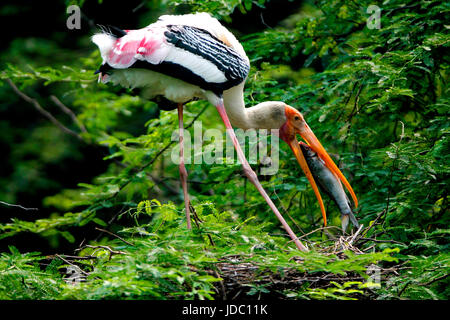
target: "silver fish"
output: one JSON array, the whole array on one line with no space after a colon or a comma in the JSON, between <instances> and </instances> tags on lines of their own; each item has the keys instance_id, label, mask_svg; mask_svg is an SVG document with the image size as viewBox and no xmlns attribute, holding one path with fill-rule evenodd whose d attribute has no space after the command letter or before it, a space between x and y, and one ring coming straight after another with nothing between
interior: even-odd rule
<instances>
[{"instance_id":1,"label":"silver fish","mask_svg":"<svg viewBox=\"0 0 450 320\"><path fill-rule=\"evenodd\" d=\"M317 182L320 189L328 195L337 205L341 213L341 223L344 233L347 228L350 219L354 226L358 228L359 224L353 213L349 200L340 181L327 167L324 162L307 144L300 142L300 147L305 158L308 166L314 178Z\"/></svg>"}]
</instances>

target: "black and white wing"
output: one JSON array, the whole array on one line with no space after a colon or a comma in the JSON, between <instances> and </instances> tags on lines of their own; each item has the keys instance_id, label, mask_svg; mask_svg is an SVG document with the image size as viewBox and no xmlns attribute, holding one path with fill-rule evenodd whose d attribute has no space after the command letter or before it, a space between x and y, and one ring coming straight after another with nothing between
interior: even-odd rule
<instances>
[{"instance_id":1,"label":"black and white wing","mask_svg":"<svg viewBox=\"0 0 450 320\"><path fill-rule=\"evenodd\" d=\"M142 29L125 31L125 35L119 38L109 33L96 34L92 40L99 46L103 60L103 64L99 70L103 74L107 74L116 69L136 68L152 70L184 81L219 95L224 91L239 84L245 80L250 68L248 58L239 53L233 48L207 30L189 25L177 25L156 23Z\"/></svg>"}]
</instances>

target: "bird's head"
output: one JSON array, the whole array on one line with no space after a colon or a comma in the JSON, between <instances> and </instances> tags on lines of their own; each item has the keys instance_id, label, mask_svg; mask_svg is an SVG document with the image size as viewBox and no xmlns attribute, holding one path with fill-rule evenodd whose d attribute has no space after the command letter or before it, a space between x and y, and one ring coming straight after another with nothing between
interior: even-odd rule
<instances>
[{"instance_id":1,"label":"bird's head","mask_svg":"<svg viewBox=\"0 0 450 320\"><path fill-rule=\"evenodd\" d=\"M354 192L348 181L333 161L306 122L303 116L299 111L292 107L284 104L285 121L280 128L280 138L288 144L293 152L297 160L309 181L319 201L325 225L326 225L326 218L325 211L322 200L313 176L308 166L305 158L302 152L297 139L297 135L300 135L317 155L322 159L329 170L334 173L334 175L340 179L350 193L355 203L355 208L358 204L358 201Z\"/></svg>"}]
</instances>

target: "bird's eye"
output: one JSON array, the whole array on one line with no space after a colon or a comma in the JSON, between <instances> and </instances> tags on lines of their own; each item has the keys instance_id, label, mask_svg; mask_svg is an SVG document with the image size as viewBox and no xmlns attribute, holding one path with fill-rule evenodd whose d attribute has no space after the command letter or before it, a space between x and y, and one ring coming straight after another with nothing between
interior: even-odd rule
<instances>
[{"instance_id":1,"label":"bird's eye","mask_svg":"<svg viewBox=\"0 0 450 320\"><path fill-rule=\"evenodd\" d=\"M294 120L298 121L300 119L299 116L295 116L294 119Z\"/></svg>"}]
</instances>

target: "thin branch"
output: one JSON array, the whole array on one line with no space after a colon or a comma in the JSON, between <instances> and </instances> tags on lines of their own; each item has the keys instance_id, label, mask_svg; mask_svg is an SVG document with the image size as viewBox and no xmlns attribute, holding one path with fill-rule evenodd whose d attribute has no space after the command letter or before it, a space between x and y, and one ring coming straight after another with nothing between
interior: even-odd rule
<instances>
[{"instance_id":1,"label":"thin branch","mask_svg":"<svg viewBox=\"0 0 450 320\"><path fill-rule=\"evenodd\" d=\"M267 22L264 21L263 14L261 11L260 15L261 21L263 25L270 29L274 29L272 27L265 23Z\"/></svg>"},{"instance_id":2,"label":"thin branch","mask_svg":"<svg viewBox=\"0 0 450 320\"><path fill-rule=\"evenodd\" d=\"M58 254L55 254L56 257L60 259L64 262L76 268L82 273L87 276L89 276L89 273L86 272L79 267L75 265L69 261L65 259Z\"/></svg>"},{"instance_id":3,"label":"thin branch","mask_svg":"<svg viewBox=\"0 0 450 320\"><path fill-rule=\"evenodd\" d=\"M436 278L425 283L422 283L419 285L423 286L427 286L437 281L443 280L443 279L447 278L450 274L448 273L445 274Z\"/></svg>"},{"instance_id":4,"label":"thin branch","mask_svg":"<svg viewBox=\"0 0 450 320\"><path fill-rule=\"evenodd\" d=\"M358 113L359 111L358 106L361 92L363 87L363 84L362 81L355 96L355 99L353 108L351 112L348 117L347 122L350 123L354 115Z\"/></svg>"},{"instance_id":5,"label":"thin branch","mask_svg":"<svg viewBox=\"0 0 450 320\"><path fill-rule=\"evenodd\" d=\"M334 226L325 226L327 227L321 226L323 227L320 227L307 233L302 236L298 237L299 240L312 234L316 232L321 231L328 229L341 229L341 228Z\"/></svg>"},{"instance_id":6,"label":"thin branch","mask_svg":"<svg viewBox=\"0 0 450 320\"><path fill-rule=\"evenodd\" d=\"M188 183L199 184L203 184L207 185L210 184L223 183L223 181L212 181L208 182L196 180L192 180L188 179L187 180ZM165 176L161 176L163 177L158 178L160 182L161 181L170 180L179 181L179 178L175 177Z\"/></svg>"},{"instance_id":7,"label":"thin branch","mask_svg":"<svg viewBox=\"0 0 450 320\"><path fill-rule=\"evenodd\" d=\"M24 210L28 211L32 210L36 210L36 211L40 209L36 208L27 208L20 205L15 204L11 204L3 201L0 201L0 205L1 204L12 207L17 207Z\"/></svg>"},{"instance_id":8,"label":"thin branch","mask_svg":"<svg viewBox=\"0 0 450 320\"><path fill-rule=\"evenodd\" d=\"M143 7L146 3L146 1L142 1L142 2L133 9L132 8L132 13L134 13Z\"/></svg>"},{"instance_id":9,"label":"thin branch","mask_svg":"<svg viewBox=\"0 0 450 320\"><path fill-rule=\"evenodd\" d=\"M368 226L362 235L366 235L373 227L377 225L377 222L382 215L386 213L386 209L383 209L381 213L379 213L372 223Z\"/></svg>"},{"instance_id":10,"label":"thin branch","mask_svg":"<svg viewBox=\"0 0 450 320\"><path fill-rule=\"evenodd\" d=\"M73 111L60 101L56 96L52 95L51 94L50 98L63 112L69 115L74 123L76 123L82 132L86 133L87 131L85 127L79 120Z\"/></svg>"},{"instance_id":11,"label":"thin branch","mask_svg":"<svg viewBox=\"0 0 450 320\"><path fill-rule=\"evenodd\" d=\"M156 185L161 184L168 190L172 193L176 195L180 194L179 193L179 190L173 187L164 181L166 179L160 179L156 177L155 177L149 173L148 172L147 177L148 177L155 182ZM177 179L175 180L180 180L178 179Z\"/></svg>"},{"instance_id":12,"label":"thin branch","mask_svg":"<svg viewBox=\"0 0 450 320\"><path fill-rule=\"evenodd\" d=\"M396 147L395 152L395 157L392 164L391 169L390 167L389 181L387 193L387 198L386 207L385 212L386 210L386 216L389 212L390 198L391 197L392 189L393 175L395 170L397 166L399 155L399 147ZM400 122L402 125L402 132L400 135L400 139L398 143L400 145L404 137L404 124L401 120ZM384 221L383 224L384 226Z\"/></svg>"},{"instance_id":13,"label":"thin branch","mask_svg":"<svg viewBox=\"0 0 450 320\"><path fill-rule=\"evenodd\" d=\"M411 283L412 282L408 280L401 290L399 291L397 295L399 296L397 297L400 297L406 289Z\"/></svg>"},{"instance_id":14,"label":"thin branch","mask_svg":"<svg viewBox=\"0 0 450 320\"><path fill-rule=\"evenodd\" d=\"M356 87L359 83L359 81L356 81L353 85L353 87L350 93L345 101L345 102L338 116L337 117L336 122L339 121L341 117L345 112L346 107L351 98L352 97Z\"/></svg>"},{"instance_id":15,"label":"thin branch","mask_svg":"<svg viewBox=\"0 0 450 320\"><path fill-rule=\"evenodd\" d=\"M117 238L118 239L131 246L135 246L133 244L127 241L121 237L107 230L96 227L95 228L96 230L107 233L108 234Z\"/></svg>"},{"instance_id":16,"label":"thin branch","mask_svg":"<svg viewBox=\"0 0 450 320\"><path fill-rule=\"evenodd\" d=\"M349 242L348 242L350 246L352 244L360 232L362 231L363 225L361 224L357 231L355 233L351 238Z\"/></svg>"},{"instance_id":17,"label":"thin branch","mask_svg":"<svg viewBox=\"0 0 450 320\"><path fill-rule=\"evenodd\" d=\"M405 245L407 244L394 240L385 239L381 239L369 238L362 237L358 238L358 242L360 240L365 240L365 242L369 241L379 243L393 243L398 244Z\"/></svg>"},{"instance_id":18,"label":"thin branch","mask_svg":"<svg viewBox=\"0 0 450 320\"><path fill-rule=\"evenodd\" d=\"M59 259L62 255L65 258L76 260L94 260L98 259L98 257L92 256L75 256L62 254L58 255L59 254L55 255L51 255L46 257L51 258L58 257Z\"/></svg>"},{"instance_id":19,"label":"thin branch","mask_svg":"<svg viewBox=\"0 0 450 320\"><path fill-rule=\"evenodd\" d=\"M6 81L17 95L21 98L35 107L35 109L49 120L61 130L66 133L71 135L79 139L79 140L83 140L81 136L79 134L63 125L62 123L57 120L54 116L43 108L42 107L37 100L32 98L25 94L17 88L17 87L10 79L6 79Z\"/></svg>"},{"instance_id":20,"label":"thin branch","mask_svg":"<svg viewBox=\"0 0 450 320\"><path fill-rule=\"evenodd\" d=\"M82 247L74 250L76 251L80 251L85 248L100 249L104 249L108 251L112 254L125 254L127 253L119 250L117 250L117 251L110 248L110 247L103 245L85 245Z\"/></svg>"},{"instance_id":21,"label":"thin branch","mask_svg":"<svg viewBox=\"0 0 450 320\"><path fill-rule=\"evenodd\" d=\"M103 245L84 245L84 246L74 250L76 251L74 252L80 251L86 248L90 248L95 249L93 253L95 253L98 249L102 249L106 250L110 253L109 258L110 261L112 257L112 255L117 254L125 254L127 253L119 250L114 250L107 246Z\"/></svg>"},{"instance_id":22,"label":"thin branch","mask_svg":"<svg viewBox=\"0 0 450 320\"><path fill-rule=\"evenodd\" d=\"M289 213L289 211L292 205L293 201L293 200L299 192L300 191L295 192L293 196L291 198L288 205L288 209L287 207L286 209L281 200L278 196L276 192L275 188L273 188L273 193L276 197L278 199L279 203L282 208L284 212L284 214L286 214L296 227L304 236L305 234L305 232L300 227L297 223ZM302 237L297 237L297 239L300 239ZM309 242L309 241L307 238L306 240Z\"/></svg>"}]
</instances>

